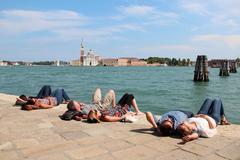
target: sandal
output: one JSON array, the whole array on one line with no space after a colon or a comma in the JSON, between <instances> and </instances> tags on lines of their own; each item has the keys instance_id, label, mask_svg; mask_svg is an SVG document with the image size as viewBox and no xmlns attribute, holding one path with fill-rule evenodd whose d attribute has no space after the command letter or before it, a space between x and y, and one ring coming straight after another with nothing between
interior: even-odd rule
<instances>
[{"instance_id":1,"label":"sandal","mask_svg":"<svg viewBox=\"0 0 240 160\"><path fill-rule=\"evenodd\" d=\"M224 119L222 119L220 123L222 125L230 125L231 124L228 120Z\"/></svg>"}]
</instances>

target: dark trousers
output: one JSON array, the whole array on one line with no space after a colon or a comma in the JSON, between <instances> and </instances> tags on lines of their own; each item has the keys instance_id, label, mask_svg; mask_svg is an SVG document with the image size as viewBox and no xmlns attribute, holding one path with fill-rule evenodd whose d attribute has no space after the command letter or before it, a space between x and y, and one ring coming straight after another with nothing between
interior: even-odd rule
<instances>
[{"instance_id":1,"label":"dark trousers","mask_svg":"<svg viewBox=\"0 0 240 160\"><path fill-rule=\"evenodd\" d=\"M216 122L216 124L218 124L221 118L224 114L224 110L223 105L221 99L212 99L214 100L207 98L202 105L199 111L198 110L198 114L205 114L213 118Z\"/></svg>"},{"instance_id":2,"label":"dark trousers","mask_svg":"<svg viewBox=\"0 0 240 160\"><path fill-rule=\"evenodd\" d=\"M38 93L36 98L43 99L41 98L49 97L51 94L51 86L47 85L45 85L40 89L39 93Z\"/></svg>"},{"instance_id":3,"label":"dark trousers","mask_svg":"<svg viewBox=\"0 0 240 160\"><path fill-rule=\"evenodd\" d=\"M53 91L50 96L55 97L56 97L57 101L57 103L58 105L64 101L65 99L66 101L70 100L69 96L67 94L64 89L57 89Z\"/></svg>"},{"instance_id":4,"label":"dark trousers","mask_svg":"<svg viewBox=\"0 0 240 160\"><path fill-rule=\"evenodd\" d=\"M179 111L180 111L187 115L188 118L190 118L194 116L194 113L190 111L178 110Z\"/></svg>"}]
</instances>

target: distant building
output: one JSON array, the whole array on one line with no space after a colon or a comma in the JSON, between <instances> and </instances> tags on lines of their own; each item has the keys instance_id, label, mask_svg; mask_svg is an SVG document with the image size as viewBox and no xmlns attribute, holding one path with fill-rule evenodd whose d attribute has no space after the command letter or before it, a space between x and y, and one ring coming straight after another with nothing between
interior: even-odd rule
<instances>
[{"instance_id":1,"label":"distant building","mask_svg":"<svg viewBox=\"0 0 240 160\"><path fill-rule=\"evenodd\" d=\"M12 62L12 65L14 66L18 66L21 65L17 62Z\"/></svg>"},{"instance_id":2,"label":"distant building","mask_svg":"<svg viewBox=\"0 0 240 160\"><path fill-rule=\"evenodd\" d=\"M101 65L106 66L117 66L118 64L118 59L110 58L105 58L100 61L101 63Z\"/></svg>"},{"instance_id":3,"label":"distant building","mask_svg":"<svg viewBox=\"0 0 240 160\"><path fill-rule=\"evenodd\" d=\"M118 58L117 61L117 66L129 66L130 60L129 58Z\"/></svg>"},{"instance_id":4,"label":"distant building","mask_svg":"<svg viewBox=\"0 0 240 160\"><path fill-rule=\"evenodd\" d=\"M98 59L99 61L99 56L95 55L94 51L90 49L90 51L86 54L88 55L84 55L83 53L83 57L81 54L82 58L81 56L83 62L82 65L85 66L96 66L99 64Z\"/></svg>"},{"instance_id":5,"label":"distant building","mask_svg":"<svg viewBox=\"0 0 240 160\"><path fill-rule=\"evenodd\" d=\"M127 58L129 57L122 57L124 58L119 58L118 61L118 65L121 66L148 66L147 62L142 60L137 59L139 58L131 57Z\"/></svg>"},{"instance_id":6,"label":"distant building","mask_svg":"<svg viewBox=\"0 0 240 160\"><path fill-rule=\"evenodd\" d=\"M214 68L219 68L223 65L221 64L227 59L213 59L209 61L208 62L208 66ZM234 61L235 63L235 60L228 60L231 65Z\"/></svg>"},{"instance_id":7,"label":"distant building","mask_svg":"<svg viewBox=\"0 0 240 160\"><path fill-rule=\"evenodd\" d=\"M80 59L76 60L72 60L70 63L70 65L75 66L97 66L99 64L100 56L96 55L92 49L90 49L88 53L85 56L85 50L83 45L81 42L80 53Z\"/></svg>"},{"instance_id":8,"label":"distant building","mask_svg":"<svg viewBox=\"0 0 240 160\"><path fill-rule=\"evenodd\" d=\"M54 62L55 67L56 66L60 66L60 61L58 60Z\"/></svg>"},{"instance_id":9,"label":"distant building","mask_svg":"<svg viewBox=\"0 0 240 160\"><path fill-rule=\"evenodd\" d=\"M129 65L132 66L147 66L148 65L146 61L141 60L137 59L130 59L130 61Z\"/></svg>"},{"instance_id":10,"label":"distant building","mask_svg":"<svg viewBox=\"0 0 240 160\"><path fill-rule=\"evenodd\" d=\"M159 65L165 67L169 66L165 63L161 64Z\"/></svg>"},{"instance_id":11,"label":"distant building","mask_svg":"<svg viewBox=\"0 0 240 160\"><path fill-rule=\"evenodd\" d=\"M147 62L140 60L137 58L127 57L123 57L121 58L115 59L111 58L107 59L102 59L101 61L101 65L106 66L148 66Z\"/></svg>"},{"instance_id":12,"label":"distant building","mask_svg":"<svg viewBox=\"0 0 240 160\"><path fill-rule=\"evenodd\" d=\"M70 65L73 66L81 66L82 64L79 59L78 60L74 60L70 61Z\"/></svg>"},{"instance_id":13,"label":"distant building","mask_svg":"<svg viewBox=\"0 0 240 160\"><path fill-rule=\"evenodd\" d=\"M7 66L8 64L8 63L4 61L0 61L0 66Z\"/></svg>"}]
</instances>

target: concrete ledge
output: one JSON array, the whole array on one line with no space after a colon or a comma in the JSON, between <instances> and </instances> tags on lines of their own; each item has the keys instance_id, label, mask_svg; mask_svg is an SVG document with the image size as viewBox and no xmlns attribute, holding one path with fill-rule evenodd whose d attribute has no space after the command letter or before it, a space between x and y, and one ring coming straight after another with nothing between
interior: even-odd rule
<instances>
[{"instance_id":1,"label":"concrete ledge","mask_svg":"<svg viewBox=\"0 0 240 160\"><path fill-rule=\"evenodd\" d=\"M198 159L209 160L240 160L240 125L218 126L218 134L212 138L201 138L183 145L177 144L182 141L178 138L162 137L156 136L150 128L151 127L146 121L144 115L139 117L136 123L122 123L118 122L114 123L89 124L84 122L70 121L62 121L58 116L62 114L66 109L66 105L62 105L48 110L22 111L19 107L13 106L16 96L4 94L0 93L0 160L19 160L23 159L34 160L65 160L86 159L90 160L94 159L101 160L117 160L130 159L137 160L141 159L186 160Z\"/></svg>"}]
</instances>

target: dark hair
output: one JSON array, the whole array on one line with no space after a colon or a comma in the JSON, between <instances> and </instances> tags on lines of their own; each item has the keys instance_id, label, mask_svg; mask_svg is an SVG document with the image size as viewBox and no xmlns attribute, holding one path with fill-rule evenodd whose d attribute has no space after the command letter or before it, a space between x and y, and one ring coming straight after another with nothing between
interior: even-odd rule
<instances>
[{"instance_id":1,"label":"dark hair","mask_svg":"<svg viewBox=\"0 0 240 160\"><path fill-rule=\"evenodd\" d=\"M28 101L28 99L26 95L20 95L19 98L23 100Z\"/></svg>"},{"instance_id":2,"label":"dark hair","mask_svg":"<svg viewBox=\"0 0 240 160\"><path fill-rule=\"evenodd\" d=\"M27 102L22 105L21 109L24 110L30 110L37 109L36 105L35 107L30 106L32 107L28 106L30 105L34 105L35 103L33 99L29 99Z\"/></svg>"},{"instance_id":3,"label":"dark hair","mask_svg":"<svg viewBox=\"0 0 240 160\"><path fill-rule=\"evenodd\" d=\"M184 133L184 129L181 127L181 123L177 128L177 131L182 137Z\"/></svg>"},{"instance_id":4,"label":"dark hair","mask_svg":"<svg viewBox=\"0 0 240 160\"><path fill-rule=\"evenodd\" d=\"M74 101L70 100L72 101L69 101L68 105L67 103L67 109L70 110L75 111L76 109L74 105Z\"/></svg>"},{"instance_id":5,"label":"dark hair","mask_svg":"<svg viewBox=\"0 0 240 160\"><path fill-rule=\"evenodd\" d=\"M36 102L32 99L29 99L25 105L34 105L35 103Z\"/></svg>"},{"instance_id":6,"label":"dark hair","mask_svg":"<svg viewBox=\"0 0 240 160\"><path fill-rule=\"evenodd\" d=\"M134 95L132 94L125 93L118 102L118 104L122 106L122 107L126 104L129 106L131 106L132 102L133 98L134 100Z\"/></svg>"},{"instance_id":7,"label":"dark hair","mask_svg":"<svg viewBox=\"0 0 240 160\"><path fill-rule=\"evenodd\" d=\"M172 127L161 124L160 123L159 128L163 136L169 136L172 132Z\"/></svg>"},{"instance_id":8,"label":"dark hair","mask_svg":"<svg viewBox=\"0 0 240 160\"><path fill-rule=\"evenodd\" d=\"M182 136L186 135L190 135L192 132L190 129L185 126L185 128L183 128L182 124L183 126L183 123L181 124L177 127L177 132ZM187 132L186 130L187 128Z\"/></svg>"}]
</instances>

